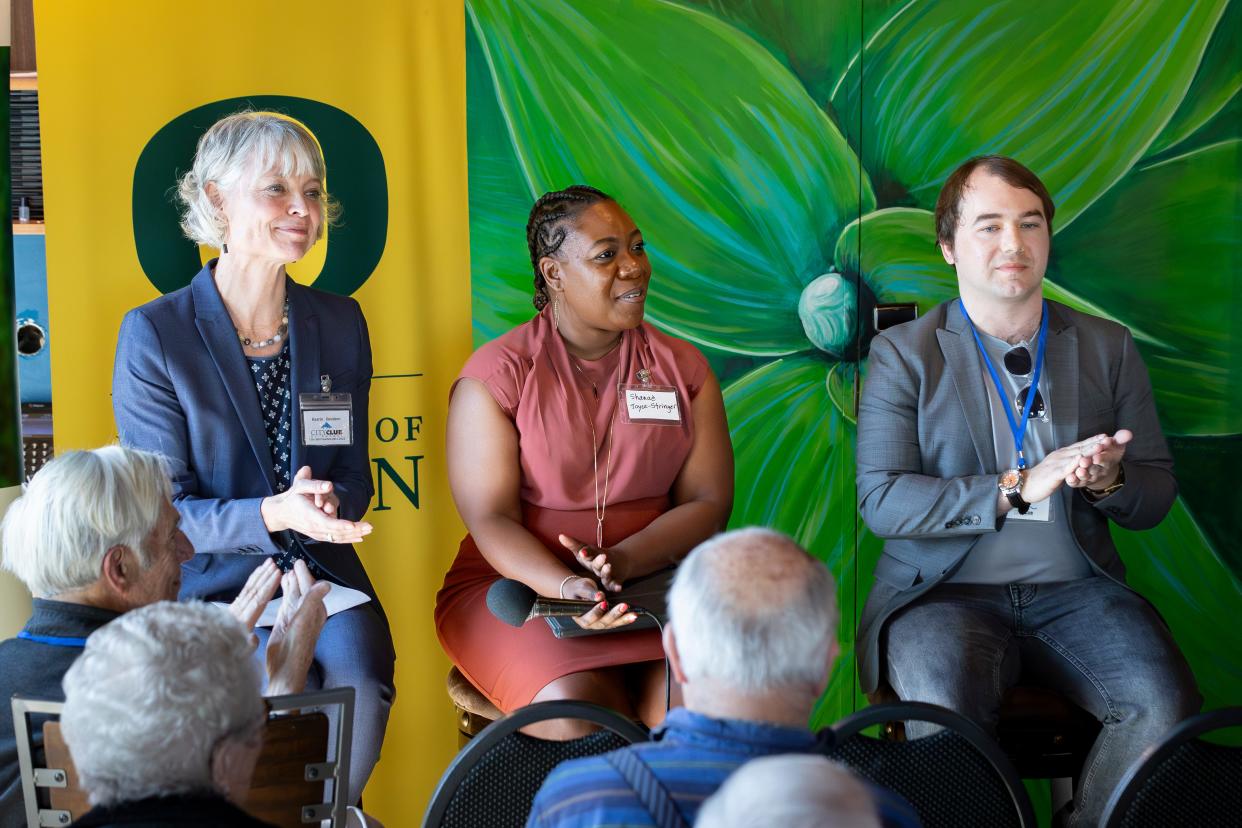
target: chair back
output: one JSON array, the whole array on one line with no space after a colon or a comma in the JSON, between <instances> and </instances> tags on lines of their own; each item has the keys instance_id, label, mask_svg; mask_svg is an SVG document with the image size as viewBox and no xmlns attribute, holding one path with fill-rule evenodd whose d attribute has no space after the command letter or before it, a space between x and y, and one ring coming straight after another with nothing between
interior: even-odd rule
<instances>
[{"instance_id":1,"label":"chair back","mask_svg":"<svg viewBox=\"0 0 1242 828\"><path fill-rule=\"evenodd\" d=\"M473 828L484 824L492 828L523 828L536 793L551 770L566 760L601 754L649 739L646 730L613 710L591 703L576 701L551 701L529 705L498 719L473 738L458 754L446 770L433 795L424 818L424 828ZM538 722L566 718L582 720L599 726L601 730L581 738L564 741L543 740L517 732L522 728Z\"/></svg>"},{"instance_id":2,"label":"chair back","mask_svg":"<svg viewBox=\"0 0 1242 828\"><path fill-rule=\"evenodd\" d=\"M307 823L331 819L334 826L347 825L345 793L347 787L354 692L352 687L267 698L270 715L264 730L263 745L249 789L237 804L257 818L284 828L299 828ZM81 787L58 721L64 703L14 696L12 707L28 826L68 826L91 808L86 792ZM329 722L325 712L297 712L320 707L339 707L341 722L331 759L329 755ZM42 757L30 738L30 716L48 719L42 722ZM325 797L327 784L332 782L330 794Z\"/></svg>"},{"instance_id":3,"label":"chair back","mask_svg":"<svg viewBox=\"0 0 1242 828\"><path fill-rule=\"evenodd\" d=\"M1242 746L1205 742L1201 737L1215 730L1242 727L1242 707L1230 707L1202 713L1179 724L1154 748L1150 750L1129 769L1106 804L1101 823L1106 828L1145 828L1149 826L1193 826L1197 828L1238 823L1242 810Z\"/></svg>"},{"instance_id":4,"label":"chair back","mask_svg":"<svg viewBox=\"0 0 1242 828\"><path fill-rule=\"evenodd\" d=\"M841 762L874 783L904 796L915 809L925 828L1034 828L1037 824L1032 805L1019 777L998 745L977 725L952 711L930 704L911 702L874 705L843 719L831 728L832 739L824 739L824 754ZM873 738L861 732L866 728L895 720L928 722L944 728L924 738L900 741Z\"/></svg>"}]
</instances>

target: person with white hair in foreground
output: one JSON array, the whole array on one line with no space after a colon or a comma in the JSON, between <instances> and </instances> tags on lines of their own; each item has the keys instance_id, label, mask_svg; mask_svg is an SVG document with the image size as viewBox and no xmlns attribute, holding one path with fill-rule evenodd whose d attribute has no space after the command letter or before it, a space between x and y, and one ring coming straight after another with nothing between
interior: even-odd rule
<instances>
[{"instance_id":1,"label":"person with white hair in foreground","mask_svg":"<svg viewBox=\"0 0 1242 828\"><path fill-rule=\"evenodd\" d=\"M752 527L721 534L697 546L679 567L667 600L669 618L663 641L672 675L681 686L684 705L670 711L663 725L652 731L652 741L604 754L562 763L549 775L534 800L526 828L587 828L591 826L691 826L702 803L738 767L755 758L775 754L818 752L821 743L807 725L814 705L825 690L837 651L835 585L827 568L782 533ZM901 797L885 789L873 788L882 826L897 828L920 825L916 812Z\"/></svg>"},{"instance_id":2,"label":"person with white hair in foreground","mask_svg":"<svg viewBox=\"0 0 1242 828\"><path fill-rule=\"evenodd\" d=\"M79 656L89 635L122 614L157 601L176 599L181 583L181 564L193 557L194 548L179 527L179 516L171 501L171 485L164 458L155 454L116 446L61 454L41 468L25 487L25 493L10 506L3 521L3 567L24 581L34 597L32 616L16 637L0 642L0 700L18 694L57 701L62 700L61 678ZM13 721L6 709L0 717L0 825L18 825L25 817ZM276 695L301 691L308 671L296 647L307 644L306 637L290 639L282 622L271 633L279 644L268 652L269 693ZM283 578L272 559L263 559L229 608L247 630L252 630ZM292 572L283 577L286 593L315 594L309 613L330 585L317 585L303 565L300 582ZM32 740L36 761L42 761L41 717L32 717ZM290 610L297 607L297 598L286 602Z\"/></svg>"},{"instance_id":3,"label":"person with white hair in foreground","mask_svg":"<svg viewBox=\"0 0 1242 828\"><path fill-rule=\"evenodd\" d=\"M695 823L696 828L767 828L778 825L784 828L880 828L875 802L864 784L845 767L821 755L788 754L760 758L747 763L734 773L717 792L705 802Z\"/></svg>"},{"instance_id":4,"label":"person with white hair in foreground","mask_svg":"<svg viewBox=\"0 0 1242 828\"><path fill-rule=\"evenodd\" d=\"M92 634L64 678L65 703L60 722L81 783L94 807L73 824L80 826L193 825L266 826L234 804L247 789L262 746L262 731L268 714L260 690L260 675L252 655L255 645L247 629L226 611L212 604L162 601L126 614ZM293 635L307 637L311 646L299 648L303 676L313 656L313 644L325 619L321 590L307 596L303 606L316 605L290 622Z\"/></svg>"}]
</instances>

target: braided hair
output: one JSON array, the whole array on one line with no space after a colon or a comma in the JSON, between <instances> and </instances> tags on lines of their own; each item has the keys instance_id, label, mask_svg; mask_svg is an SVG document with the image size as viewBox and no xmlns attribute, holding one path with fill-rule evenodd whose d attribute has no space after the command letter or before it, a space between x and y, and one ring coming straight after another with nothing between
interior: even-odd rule
<instances>
[{"instance_id":1,"label":"braided hair","mask_svg":"<svg viewBox=\"0 0 1242 828\"><path fill-rule=\"evenodd\" d=\"M570 232L569 224L586 208L601 202L614 200L611 196L595 188L584 185L574 185L562 190L545 193L536 201L531 210L527 225L527 239L534 276L534 289L533 303L536 310L542 310L550 300L546 282L539 268L539 262L543 257L555 255Z\"/></svg>"}]
</instances>

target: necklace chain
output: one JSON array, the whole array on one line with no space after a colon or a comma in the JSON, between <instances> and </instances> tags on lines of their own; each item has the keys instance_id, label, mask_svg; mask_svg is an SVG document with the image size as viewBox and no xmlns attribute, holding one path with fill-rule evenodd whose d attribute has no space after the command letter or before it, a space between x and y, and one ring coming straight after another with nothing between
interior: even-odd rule
<instances>
[{"instance_id":1,"label":"necklace chain","mask_svg":"<svg viewBox=\"0 0 1242 828\"><path fill-rule=\"evenodd\" d=\"M592 439L593 451L592 455L593 465L594 497L595 515L597 523L596 532L596 548L603 549L603 531L609 486L615 415L610 418L607 440L607 451L602 501L600 495L598 465L599 447L593 414L588 410L588 418ZM596 384L588 378L572 355L569 361L577 373L590 384L598 401L598 390ZM580 399L582 396L581 386L578 386Z\"/></svg>"},{"instance_id":2,"label":"necklace chain","mask_svg":"<svg viewBox=\"0 0 1242 828\"><path fill-rule=\"evenodd\" d=\"M268 347L286 338L289 326L289 301L287 295L283 305L281 322L273 336L265 340L255 341L243 335L239 329L234 328L239 340L243 347L258 350Z\"/></svg>"}]
</instances>

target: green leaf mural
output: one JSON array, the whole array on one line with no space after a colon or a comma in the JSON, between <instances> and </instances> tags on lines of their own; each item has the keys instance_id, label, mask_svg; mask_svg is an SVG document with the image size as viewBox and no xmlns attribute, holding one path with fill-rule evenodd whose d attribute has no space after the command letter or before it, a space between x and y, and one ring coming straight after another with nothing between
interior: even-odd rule
<instances>
[{"instance_id":1,"label":"green leaf mural","mask_svg":"<svg viewBox=\"0 0 1242 828\"><path fill-rule=\"evenodd\" d=\"M1241 464L1237 439L1199 437L1242 433L1242 330L1229 316L1239 297L1240 213L1239 51L1229 24L1240 16L1238 0L1155 3L1132 0L1021 2L1014 0L810 1L639 0L602 4L581 0L468 0L472 264L476 332L490 337L529 317L530 274L521 231L532 195L580 180L614 192L644 229L655 268L647 319L703 347L722 374L737 463L737 490L732 525L765 524L790 533L828 563L839 580L843 656L813 720L828 723L858 705L851 636L882 544L858 522L854 490L855 398L865 372L873 301L913 301L923 313L957 293L955 275L937 250L931 208L945 175L970 155L994 151L1014 155L1041 173L1058 203L1046 295L1129 326L1150 369L1165 430L1189 446L1213 438ZM1194 499L1179 499L1163 524L1144 533L1115 533L1133 584L1160 608L1190 659L1210 707L1236 700L1242 689L1242 641L1230 621L1242 615L1242 577L1217 551L1233 538L1215 520L1199 526ZM1179 473L1199 480L1203 460L1179 461Z\"/></svg>"},{"instance_id":2,"label":"green leaf mural","mask_svg":"<svg viewBox=\"0 0 1242 828\"><path fill-rule=\"evenodd\" d=\"M541 192L586 180L614 193L651 237L649 247L658 280L647 303L649 318L686 339L743 353L781 355L807 348L795 307L803 287L824 272L831 246L842 226L859 213L860 173L855 155L836 128L787 70L751 39L706 14L655 0L599 6L550 0L531 4L476 0L469 5L492 72L522 170L533 191ZM875 205L865 179L861 181L864 212ZM685 89L705 97L699 106L684 106Z\"/></svg>"},{"instance_id":3,"label":"green leaf mural","mask_svg":"<svg viewBox=\"0 0 1242 828\"><path fill-rule=\"evenodd\" d=\"M1238 238L1242 217L1237 178L1242 152L1242 140L1232 140L1133 170L1083 214L1083 220L1055 235L1050 279L1106 310L1107 315L1132 327L1150 372L1163 425L1167 431L1185 434L1218 434L1242 432L1242 385L1237 374L1242 358L1242 328L1236 320L1236 301L1242 298L1242 248Z\"/></svg>"},{"instance_id":4,"label":"green leaf mural","mask_svg":"<svg viewBox=\"0 0 1242 828\"><path fill-rule=\"evenodd\" d=\"M828 364L818 357L792 357L769 362L723 389L735 450L735 479L746 482L737 491L730 527L757 525L779 527L826 562L838 583L839 605L848 606L853 588L854 532L843 532L841 527L852 527L856 511L854 493L854 426L829 399ZM834 710L851 710L855 693L853 671L837 666L823 704ZM844 614L839 633L843 655L853 658L853 616ZM790 474L790 458L797 458L799 474Z\"/></svg>"},{"instance_id":5,"label":"green leaf mural","mask_svg":"<svg viewBox=\"0 0 1242 828\"><path fill-rule=\"evenodd\" d=\"M1242 87L1242 42L1239 37L1242 27L1242 3L1231 2L1216 28L1190 88L1171 119L1149 149L1148 156L1154 155L1179 144L1209 122L1228 105L1231 100L1236 100Z\"/></svg>"},{"instance_id":6,"label":"green leaf mural","mask_svg":"<svg viewBox=\"0 0 1242 828\"><path fill-rule=\"evenodd\" d=\"M861 158L883 196L931 209L941 184L954 168L971 155L998 152L1014 156L1039 173L1057 202L1057 223L1065 227L1141 158L1183 99L1227 0L1185 4L1051 0L1034 5L1026 0L958 0L954 2L912 2L867 44L862 59L834 95L833 102L848 132L863 123L867 134ZM856 146L860 135L848 133Z\"/></svg>"},{"instance_id":7,"label":"green leaf mural","mask_svg":"<svg viewBox=\"0 0 1242 828\"><path fill-rule=\"evenodd\" d=\"M861 45L909 0L755 0L685 0L686 5L704 7L753 36L777 56L799 78L816 101L826 103L837 83L856 56Z\"/></svg>"}]
</instances>

